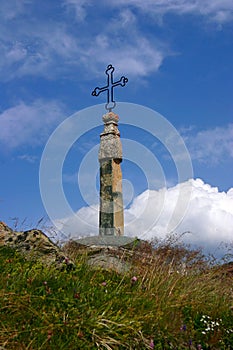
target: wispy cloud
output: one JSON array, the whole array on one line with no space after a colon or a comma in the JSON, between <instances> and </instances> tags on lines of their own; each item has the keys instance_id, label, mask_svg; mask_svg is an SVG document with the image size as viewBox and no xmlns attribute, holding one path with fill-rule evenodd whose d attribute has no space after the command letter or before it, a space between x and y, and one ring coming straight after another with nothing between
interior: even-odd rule
<instances>
[{"instance_id":1,"label":"wispy cloud","mask_svg":"<svg viewBox=\"0 0 233 350\"><path fill-rule=\"evenodd\" d=\"M215 22L219 24L223 24L231 21L233 17L233 4L231 0L156 0L158 1L150 0L117 0L119 1L111 0L109 1L103 0L98 1L102 6L109 7L113 7L124 13L133 9L138 9L142 12L153 16L153 18L157 20L167 13L172 13L178 15L190 15L188 14L204 17L208 21ZM63 0L67 5L76 9L77 19L83 18L83 14L86 14L89 6L94 5L95 1L93 0L86 1L80 0Z\"/></svg>"},{"instance_id":2,"label":"wispy cloud","mask_svg":"<svg viewBox=\"0 0 233 350\"><path fill-rule=\"evenodd\" d=\"M156 1L152 0L120 0L116 2L111 0L111 4L118 7L123 6L128 6L135 7L146 13L154 15L163 15L167 13L173 13L179 15L191 14L196 15L202 16L210 20L220 24L231 21L233 17L233 4L231 0L160 0Z\"/></svg>"},{"instance_id":3,"label":"wispy cloud","mask_svg":"<svg viewBox=\"0 0 233 350\"><path fill-rule=\"evenodd\" d=\"M0 45L2 54L0 58L0 76L2 80L9 80L29 75L38 75L47 78L52 78L62 72L68 76L73 76L75 70L81 74L89 72L98 72L107 63L117 63L120 72L127 70L129 75L146 76L152 71L156 72L169 52L165 44L155 38L147 38L139 29L138 20L131 10L127 8L114 11L108 3L93 4L92 2L69 0L60 2L59 10L61 15L58 20L52 13L43 13L47 16L32 16L34 10L32 5L28 7L23 16L21 16L21 8L12 15L15 21L1 21L0 26ZM107 22L102 20L101 13L104 8L108 8L111 13ZM75 23L73 18L74 27L69 25L69 21L74 17L70 8L74 9L79 20ZM50 20L46 21L49 14Z\"/></svg>"},{"instance_id":4,"label":"wispy cloud","mask_svg":"<svg viewBox=\"0 0 233 350\"><path fill-rule=\"evenodd\" d=\"M185 132L183 135L188 148L192 159L211 164L215 165L231 158L233 158L233 123L223 127L217 127L210 129L200 131L194 134L192 129L190 132Z\"/></svg>"},{"instance_id":5,"label":"wispy cloud","mask_svg":"<svg viewBox=\"0 0 233 350\"><path fill-rule=\"evenodd\" d=\"M26 11L27 11L27 6L30 5L30 4L32 0L19 0L21 1L15 0L8 1L6 0L2 0L1 3L1 12L2 14L0 19L8 21L13 19L17 17Z\"/></svg>"},{"instance_id":6,"label":"wispy cloud","mask_svg":"<svg viewBox=\"0 0 233 350\"><path fill-rule=\"evenodd\" d=\"M132 32L127 39L127 43L124 42L122 38L117 38L117 36L115 41L111 36L102 35L96 36L94 45L87 50L88 57L95 57L95 65L98 64L102 67L108 61L117 66L119 74L127 71L127 76L132 76L137 75L137 77L146 77L149 73L157 71L161 65L166 54L161 45L153 44L139 34L134 36ZM103 45L105 46L106 54L102 56L103 49ZM127 36L128 33L124 34Z\"/></svg>"},{"instance_id":7,"label":"wispy cloud","mask_svg":"<svg viewBox=\"0 0 233 350\"><path fill-rule=\"evenodd\" d=\"M4 81L22 77L28 75L41 76L45 78L53 78L62 73L67 77L73 77L74 73L81 76L89 77L91 73L98 73L109 62L117 65L120 72L127 71L129 76L146 77L160 68L165 58L173 53L169 47L169 43L158 39L156 32L142 30L142 24L146 25L150 15L150 22L156 26L166 12L184 16L190 14L203 17L208 21L213 21L221 25L233 19L233 4L231 0L161 0L157 1L151 0L125 0L111 1L101 0L97 2L93 0L61 0L57 2L55 12L52 4L47 5L41 4L38 10L34 2L30 0L19 1L13 0L11 2L3 1L3 11L0 15L0 47L1 51L0 62L0 78Z\"/></svg>"},{"instance_id":8,"label":"wispy cloud","mask_svg":"<svg viewBox=\"0 0 233 350\"><path fill-rule=\"evenodd\" d=\"M47 78L53 78L61 71L65 72L71 70L74 66L78 64L79 51L78 46L78 41L72 34L68 33L64 26L57 22L49 23L38 22L32 23L28 22L24 23L19 21L19 28L17 27L8 25L6 30L4 27L5 33L8 29L7 35L0 34L0 45L2 54L0 58L0 68L1 72L0 76L3 81L5 81L29 75L36 76L41 76Z\"/></svg>"},{"instance_id":9,"label":"wispy cloud","mask_svg":"<svg viewBox=\"0 0 233 350\"><path fill-rule=\"evenodd\" d=\"M27 154L22 154L24 155L19 155L17 158L20 160L22 160L32 164L36 162L38 159L38 157L33 155Z\"/></svg>"},{"instance_id":10,"label":"wispy cloud","mask_svg":"<svg viewBox=\"0 0 233 350\"><path fill-rule=\"evenodd\" d=\"M12 149L25 145L32 145L37 146L44 142L50 134L53 129L58 123L66 117L63 106L59 101L51 101L37 100L30 104L26 104L22 102L15 106L4 111L0 116L0 141L1 147Z\"/></svg>"},{"instance_id":11,"label":"wispy cloud","mask_svg":"<svg viewBox=\"0 0 233 350\"><path fill-rule=\"evenodd\" d=\"M78 21L82 21L85 19L87 12L86 8L90 3L90 1L84 0L64 0L63 3L63 4L70 13L73 13L73 10L75 10L75 16Z\"/></svg>"}]
</instances>

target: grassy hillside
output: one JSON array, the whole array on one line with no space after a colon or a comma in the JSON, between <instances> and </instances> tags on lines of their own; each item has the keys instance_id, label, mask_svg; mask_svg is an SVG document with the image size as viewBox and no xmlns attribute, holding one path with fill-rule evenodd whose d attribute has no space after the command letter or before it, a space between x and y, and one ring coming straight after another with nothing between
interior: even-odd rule
<instances>
[{"instance_id":1,"label":"grassy hillside","mask_svg":"<svg viewBox=\"0 0 233 350\"><path fill-rule=\"evenodd\" d=\"M212 267L204 261L200 253L167 246L158 248L155 252L136 251L133 257L133 271L123 275L99 269L92 269L85 264L86 255L79 254L76 258L76 269L72 271L59 271L52 267L48 268L37 262L27 261L15 251L5 247L0 248L0 345L3 349L16 350L52 349L56 350L103 349L233 349L233 313L232 276L220 267Z\"/></svg>"}]
</instances>

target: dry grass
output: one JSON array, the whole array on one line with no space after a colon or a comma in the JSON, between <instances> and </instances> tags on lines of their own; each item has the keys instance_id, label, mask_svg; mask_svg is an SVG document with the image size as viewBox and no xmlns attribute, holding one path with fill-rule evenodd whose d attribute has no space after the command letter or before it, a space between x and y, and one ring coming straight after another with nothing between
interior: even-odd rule
<instances>
[{"instance_id":1,"label":"dry grass","mask_svg":"<svg viewBox=\"0 0 233 350\"><path fill-rule=\"evenodd\" d=\"M6 248L0 249L0 269L1 273L0 290L0 345L9 350L56 349L133 349L233 349L232 276L229 266L215 266L198 251L192 251L181 245L174 245L169 242L153 246L145 243L131 251L121 250L122 258L132 263L132 271L123 275L101 269L92 269L86 265L87 251L71 242L66 247L66 251L76 261L76 271L60 271L27 261L13 251Z\"/></svg>"}]
</instances>

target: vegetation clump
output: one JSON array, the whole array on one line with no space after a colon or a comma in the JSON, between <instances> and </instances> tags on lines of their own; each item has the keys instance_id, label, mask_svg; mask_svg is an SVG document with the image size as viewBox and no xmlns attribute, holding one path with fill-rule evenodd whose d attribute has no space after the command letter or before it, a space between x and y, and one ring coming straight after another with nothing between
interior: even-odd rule
<instances>
[{"instance_id":1,"label":"vegetation clump","mask_svg":"<svg viewBox=\"0 0 233 350\"><path fill-rule=\"evenodd\" d=\"M152 247L145 245L135 249L131 255L132 269L123 275L101 268L94 268L87 265L87 252L72 249L72 243L68 247L76 266L75 271L59 270L54 267L45 265L38 261L27 260L13 249L5 246L0 248L0 348L8 350L25 350L46 349L50 350L105 349L162 349L233 349L233 298L231 269L222 265L213 265L198 251L193 251L179 245L175 246L169 243Z\"/></svg>"}]
</instances>

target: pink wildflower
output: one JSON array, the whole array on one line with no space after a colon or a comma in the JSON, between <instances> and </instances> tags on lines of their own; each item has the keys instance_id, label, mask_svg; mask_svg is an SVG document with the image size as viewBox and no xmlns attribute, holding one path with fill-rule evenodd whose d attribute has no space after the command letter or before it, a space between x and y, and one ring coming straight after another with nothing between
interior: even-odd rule
<instances>
[{"instance_id":1,"label":"pink wildflower","mask_svg":"<svg viewBox=\"0 0 233 350\"><path fill-rule=\"evenodd\" d=\"M154 343L153 339L151 339L149 345L151 349L154 349Z\"/></svg>"},{"instance_id":2,"label":"pink wildflower","mask_svg":"<svg viewBox=\"0 0 233 350\"><path fill-rule=\"evenodd\" d=\"M133 276L131 280L133 283L137 282L138 278L135 276Z\"/></svg>"}]
</instances>

